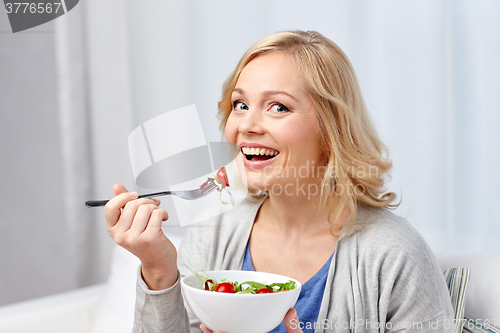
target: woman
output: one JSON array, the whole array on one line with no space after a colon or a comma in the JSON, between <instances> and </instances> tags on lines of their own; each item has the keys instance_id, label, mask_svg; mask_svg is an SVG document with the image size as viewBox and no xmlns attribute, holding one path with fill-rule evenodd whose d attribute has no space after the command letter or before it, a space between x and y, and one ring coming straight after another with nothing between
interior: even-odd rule
<instances>
[{"instance_id":1,"label":"woman","mask_svg":"<svg viewBox=\"0 0 500 333\"><path fill-rule=\"evenodd\" d=\"M161 223L169 217L156 199L137 199L137 193L128 193L121 184L114 187L115 198L108 203L105 210L109 233L117 243L138 256L142 263L139 271L134 332L187 332L191 329L210 331L185 310L178 278L193 272L220 269L252 269L290 276L304 284L295 309L291 309L275 332L400 331L448 331L444 324L452 318L453 312L445 283L435 258L425 242L407 222L386 209L394 206L395 194L384 191L384 180L392 164L384 155L385 149L370 122L352 66L343 52L332 42L316 32L293 31L276 33L259 41L247 51L224 86L219 108L219 116L227 141L239 145L252 198L231 210L188 230L178 254L161 229Z\"/></svg>"}]
</instances>

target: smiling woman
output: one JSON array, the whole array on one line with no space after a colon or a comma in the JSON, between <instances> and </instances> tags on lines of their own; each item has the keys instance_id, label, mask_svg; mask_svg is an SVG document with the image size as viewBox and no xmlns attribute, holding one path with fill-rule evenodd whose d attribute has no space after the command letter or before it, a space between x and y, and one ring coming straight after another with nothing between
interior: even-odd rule
<instances>
[{"instance_id":1,"label":"smiling woman","mask_svg":"<svg viewBox=\"0 0 500 333\"><path fill-rule=\"evenodd\" d=\"M258 88L269 115L269 119L290 117L294 119L279 122L284 135L293 137L297 143L302 143L309 148L305 150L291 141L297 151L301 151L301 160L310 163L307 168L311 174L319 175L320 185L309 189L319 191L322 197L321 204L329 206L332 227L346 208L351 215L351 224L344 228L344 235L354 232L357 228L354 224L357 202L363 202L376 207L397 207L395 193L384 193L385 180L392 165L387 156L386 147L380 140L370 121L353 68L344 52L335 43L315 32L283 32L266 37L255 44L244 54L237 67L223 87L223 95L219 105L219 117L221 121L221 130L225 130L227 138L236 115L243 117L246 110L250 111L250 106L238 97L247 97L244 89L254 89L250 93L256 94ZM310 159L303 155L305 151L310 152L310 148L319 146L321 151L320 160ZM297 166L279 166L286 170L285 176L297 169ZM290 127L294 120L300 125L312 127ZM254 168L266 166L270 163L253 164ZM268 122L276 131L279 127ZM311 139L304 142L304 136ZM317 141L311 146L310 140ZM249 72L255 76L248 77Z\"/></svg>"},{"instance_id":2,"label":"smiling woman","mask_svg":"<svg viewBox=\"0 0 500 333\"><path fill-rule=\"evenodd\" d=\"M391 167L384 146L370 122L352 66L343 52L330 40L315 32L292 31L276 33L259 41L247 51L224 86L219 107L219 116L227 141L240 146L239 160L253 196L232 209L189 228L178 252L161 230L161 222L169 217L153 199L139 199L120 185L114 187L115 196L106 206L107 230L117 243L137 255L142 262L138 277L134 332L185 332L220 328L204 326L184 304L179 279L203 270L246 270L273 273L296 279L302 286L296 304L272 332L318 332L343 331L370 332L374 330L388 332L399 331L409 327L414 331L453 332L453 311L445 282L436 259L424 240L404 219L387 210L394 206L395 195L384 190L385 182Z\"/></svg>"},{"instance_id":3,"label":"smiling woman","mask_svg":"<svg viewBox=\"0 0 500 333\"><path fill-rule=\"evenodd\" d=\"M244 149L250 150L243 160L246 169L247 181L250 189L260 190L269 192L278 191L294 180L289 177L278 177L285 170L307 168L306 162L320 166L325 157L319 138L319 129L315 110L313 105L302 89L300 79L295 73L290 63L287 55L281 52L274 52L256 58L245 66L240 75L231 97L233 107L226 122L225 131L226 139L230 142L237 144ZM309 170L305 171L304 177L300 177L300 183L308 183L312 181ZM269 150L269 155L264 157L260 154ZM262 157L251 157L257 153Z\"/></svg>"}]
</instances>

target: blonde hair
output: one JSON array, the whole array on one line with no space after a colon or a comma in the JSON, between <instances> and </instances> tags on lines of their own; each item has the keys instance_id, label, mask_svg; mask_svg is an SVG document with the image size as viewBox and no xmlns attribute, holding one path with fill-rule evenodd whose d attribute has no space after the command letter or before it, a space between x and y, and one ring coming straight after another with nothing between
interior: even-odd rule
<instances>
[{"instance_id":1,"label":"blonde hair","mask_svg":"<svg viewBox=\"0 0 500 333\"><path fill-rule=\"evenodd\" d=\"M336 222L346 209L351 216L339 236L344 237L355 232L364 223L357 223L355 218L358 204L363 204L374 207L396 208L399 204L393 204L396 198L394 192L386 192L384 187L393 163L387 158L387 148L380 140L372 124L363 99L353 67L344 52L329 39L314 31L285 31L276 33L262 39L249 48L243 56L234 71L223 85L222 97L218 105L221 131L224 131L227 120L232 110L231 95L242 70L252 59L269 52L280 51L286 53L290 58L297 71L301 75L306 93L315 105L317 113L321 142L328 155L322 174L319 178L322 188L321 207L329 207L329 221L333 230Z\"/></svg>"}]
</instances>

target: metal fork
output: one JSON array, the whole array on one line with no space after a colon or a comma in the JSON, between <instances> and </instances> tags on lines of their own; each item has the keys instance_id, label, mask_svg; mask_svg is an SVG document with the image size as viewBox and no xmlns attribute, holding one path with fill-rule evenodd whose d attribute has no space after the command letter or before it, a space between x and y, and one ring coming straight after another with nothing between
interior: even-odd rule
<instances>
[{"instance_id":1,"label":"metal fork","mask_svg":"<svg viewBox=\"0 0 500 333\"><path fill-rule=\"evenodd\" d=\"M138 196L138 198L153 197L168 195L174 195L187 200L194 200L202 198L206 196L219 187L213 182L209 182L203 189L198 189L182 191L165 191L148 194L143 194ZM97 207L106 205L109 200L89 200L91 201L86 201L85 205L88 207Z\"/></svg>"}]
</instances>

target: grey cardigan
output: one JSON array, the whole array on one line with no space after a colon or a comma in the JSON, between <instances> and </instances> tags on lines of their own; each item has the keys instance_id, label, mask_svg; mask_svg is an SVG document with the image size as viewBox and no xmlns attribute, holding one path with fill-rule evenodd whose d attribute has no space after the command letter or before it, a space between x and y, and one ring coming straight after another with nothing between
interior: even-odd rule
<instances>
[{"instance_id":1,"label":"grey cardigan","mask_svg":"<svg viewBox=\"0 0 500 333\"><path fill-rule=\"evenodd\" d=\"M307 326L316 324L315 333L326 332L454 332L452 306L443 275L434 255L424 240L406 220L385 209L359 206L356 221L363 226L353 234L339 239L330 267L317 323L302 323ZM171 288L159 291L150 291L142 279L139 266L134 326L133 333L160 332L201 332L197 318L184 306L179 279L186 275L203 270L237 270L242 268L245 250L257 212L262 202L256 203L245 200L233 209L197 224L190 226L184 237L178 253L179 278Z\"/></svg>"}]
</instances>

